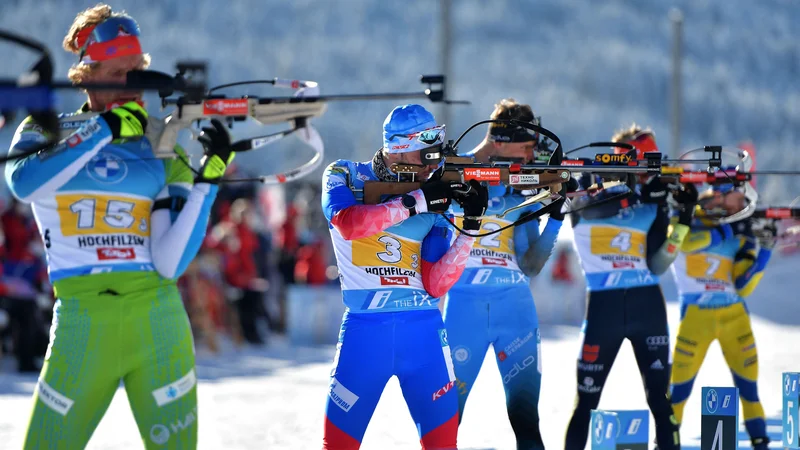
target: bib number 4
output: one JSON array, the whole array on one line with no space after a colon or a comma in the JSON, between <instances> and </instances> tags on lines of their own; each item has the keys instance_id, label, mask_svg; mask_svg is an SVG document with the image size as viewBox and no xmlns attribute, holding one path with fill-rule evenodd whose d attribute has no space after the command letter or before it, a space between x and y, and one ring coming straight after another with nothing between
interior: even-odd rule
<instances>
[{"instance_id":1,"label":"bib number 4","mask_svg":"<svg viewBox=\"0 0 800 450\"><path fill-rule=\"evenodd\" d=\"M618 234L611 240L610 245L611 247L619 249L622 252L626 253L630 250L632 245L631 240L632 236L630 232L624 231Z\"/></svg>"}]
</instances>

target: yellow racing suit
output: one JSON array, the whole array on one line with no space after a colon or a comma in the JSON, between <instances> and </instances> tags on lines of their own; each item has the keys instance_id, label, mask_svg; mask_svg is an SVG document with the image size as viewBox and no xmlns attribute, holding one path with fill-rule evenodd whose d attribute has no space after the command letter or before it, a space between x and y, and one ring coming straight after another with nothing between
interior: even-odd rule
<instances>
[{"instance_id":1,"label":"yellow racing suit","mask_svg":"<svg viewBox=\"0 0 800 450\"><path fill-rule=\"evenodd\" d=\"M735 386L739 389L746 428L755 446L765 446L768 441L763 408L758 398L757 385L758 368L757 351L748 310L743 298L751 294L760 281L772 250L757 246L749 220L718 226L706 226L696 218L691 232L682 245L680 254L672 266L680 297L681 319L674 351L671 386L671 397L676 418L681 422L684 407L710 344L718 339L726 361L731 370Z\"/></svg>"}]
</instances>

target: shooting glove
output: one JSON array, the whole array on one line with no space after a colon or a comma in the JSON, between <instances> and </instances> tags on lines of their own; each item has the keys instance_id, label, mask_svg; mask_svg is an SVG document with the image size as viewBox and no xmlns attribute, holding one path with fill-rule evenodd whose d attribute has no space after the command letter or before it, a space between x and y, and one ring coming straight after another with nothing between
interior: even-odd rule
<instances>
[{"instance_id":1,"label":"shooting glove","mask_svg":"<svg viewBox=\"0 0 800 450\"><path fill-rule=\"evenodd\" d=\"M195 183L204 183L217 184L224 174L228 166L235 157L235 153L232 148L231 137L226 128L218 119L212 119L211 122L212 127L203 127L201 135L198 139L204 147L204 156L201 162L201 168L195 180Z\"/></svg>"},{"instance_id":2,"label":"shooting glove","mask_svg":"<svg viewBox=\"0 0 800 450\"><path fill-rule=\"evenodd\" d=\"M673 199L678 205L679 218L678 223L688 226L690 226L694 215L695 208L697 204L698 196L698 192L694 184L689 183L681 185L681 189L676 191L672 194Z\"/></svg>"},{"instance_id":3,"label":"shooting glove","mask_svg":"<svg viewBox=\"0 0 800 450\"><path fill-rule=\"evenodd\" d=\"M554 202L554 209L550 212L549 217L552 219L559 221L563 221L566 215L562 211L566 201L566 197L562 197Z\"/></svg>"},{"instance_id":4,"label":"shooting glove","mask_svg":"<svg viewBox=\"0 0 800 450\"><path fill-rule=\"evenodd\" d=\"M108 125L112 132L113 139L127 138L131 138L143 136L147 127L148 114L144 108L136 102L131 101L123 105L102 113L100 115Z\"/></svg>"},{"instance_id":5,"label":"shooting glove","mask_svg":"<svg viewBox=\"0 0 800 450\"><path fill-rule=\"evenodd\" d=\"M557 200L553 210L549 215L549 217L555 220L559 221L563 221L565 217L565 213L561 211L566 203L566 197L562 197L561 199ZM565 183L565 191L567 194L575 192L579 190L580 186L578 180L571 178Z\"/></svg>"},{"instance_id":6,"label":"shooting glove","mask_svg":"<svg viewBox=\"0 0 800 450\"><path fill-rule=\"evenodd\" d=\"M642 203L656 204L661 205L666 205L669 188L667 184L663 183L658 175L656 175L649 178L641 187L641 199Z\"/></svg>"},{"instance_id":7,"label":"shooting glove","mask_svg":"<svg viewBox=\"0 0 800 450\"><path fill-rule=\"evenodd\" d=\"M479 230L481 226L481 220L471 219L466 218L469 216L476 217L483 216L487 210L489 197L487 188L475 180L470 179L468 189L454 189L455 196L454 198L464 210L463 230Z\"/></svg>"},{"instance_id":8,"label":"shooting glove","mask_svg":"<svg viewBox=\"0 0 800 450\"><path fill-rule=\"evenodd\" d=\"M761 248L769 250L773 250L777 242L777 236L778 234L776 225L774 220L765 220L761 221L758 221L753 228L753 232L755 235L758 243Z\"/></svg>"},{"instance_id":9,"label":"shooting glove","mask_svg":"<svg viewBox=\"0 0 800 450\"><path fill-rule=\"evenodd\" d=\"M465 192L469 190L469 186L459 182L439 181L430 181L425 183L421 186L421 190L424 196L426 204L426 211L433 213L443 213L447 211L451 205L451 201L455 193L454 188Z\"/></svg>"}]
</instances>

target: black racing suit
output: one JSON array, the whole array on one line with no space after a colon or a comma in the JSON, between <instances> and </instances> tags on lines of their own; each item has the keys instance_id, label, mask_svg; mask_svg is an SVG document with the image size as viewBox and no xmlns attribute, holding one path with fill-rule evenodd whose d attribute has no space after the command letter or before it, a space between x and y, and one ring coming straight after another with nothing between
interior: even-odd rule
<instances>
[{"instance_id":1,"label":"black racing suit","mask_svg":"<svg viewBox=\"0 0 800 450\"><path fill-rule=\"evenodd\" d=\"M665 301L658 283L658 274L665 272L675 257L670 258L676 236L668 236L670 221L666 202L644 203L638 194L621 201L613 201L572 214L576 246L587 281L587 309L582 331L582 351L577 363L577 397L574 411L567 430L565 449L585 449L590 423L590 412L598 406L604 385L623 340L630 339L645 387L647 400L656 423L656 442L661 450L680 448L677 422L674 417L668 394L671 370L671 362ZM601 195L595 198L575 202L574 210L583 203L603 200Z\"/></svg>"}]
</instances>

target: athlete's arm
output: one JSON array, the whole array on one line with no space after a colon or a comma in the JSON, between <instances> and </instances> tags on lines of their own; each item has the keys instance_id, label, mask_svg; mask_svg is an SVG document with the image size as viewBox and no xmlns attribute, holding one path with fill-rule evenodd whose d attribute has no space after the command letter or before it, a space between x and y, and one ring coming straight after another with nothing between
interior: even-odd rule
<instances>
[{"instance_id":1,"label":"athlete's arm","mask_svg":"<svg viewBox=\"0 0 800 450\"><path fill-rule=\"evenodd\" d=\"M458 280L462 274L468 260L475 238L460 233L450 246L452 231L448 223L442 216L438 216L436 222L424 239L421 246L422 268L422 279L425 290L434 298L438 298L444 295Z\"/></svg>"},{"instance_id":2,"label":"athlete's arm","mask_svg":"<svg viewBox=\"0 0 800 450\"><path fill-rule=\"evenodd\" d=\"M540 234L538 221L533 221L526 223L521 227L515 227L515 250L517 255L523 255L518 259L520 267L525 274L529 276L533 276L538 275L550 256L554 247L558 234L563 222L549 217L544 229Z\"/></svg>"},{"instance_id":3,"label":"athlete's arm","mask_svg":"<svg viewBox=\"0 0 800 450\"><path fill-rule=\"evenodd\" d=\"M738 294L742 297L746 297L750 295L761 281L764 271L772 253L771 249L760 247L756 253L755 237L750 227L746 226L738 237L740 241L740 247L734 259L734 281Z\"/></svg>"},{"instance_id":4,"label":"athlete's arm","mask_svg":"<svg viewBox=\"0 0 800 450\"><path fill-rule=\"evenodd\" d=\"M684 241L689 232L689 226L685 224L686 220L678 220L670 221L666 206L656 205L656 217L648 232L646 240L647 263L648 267L653 274L659 275L664 273L675 260Z\"/></svg>"},{"instance_id":5,"label":"athlete's arm","mask_svg":"<svg viewBox=\"0 0 800 450\"><path fill-rule=\"evenodd\" d=\"M112 131L101 117L95 117L86 121L76 131L54 146L38 153L6 163L5 178L12 194L23 203L30 203L52 195L76 175L99 150L112 141ZM48 141L48 137L43 129L29 116L15 132L8 155L19 154L38 146Z\"/></svg>"},{"instance_id":6,"label":"athlete's arm","mask_svg":"<svg viewBox=\"0 0 800 450\"><path fill-rule=\"evenodd\" d=\"M180 155L178 159L166 161L167 184L157 196L151 215L151 253L154 267L164 277L170 279L178 278L186 269L199 250L205 236L211 207L216 197L218 186L207 183L198 183L193 185L193 174L190 168L188 158L183 150L179 147L175 151Z\"/></svg>"},{"instance_id":7,"label":"athlete's arm","mask_svg":"<svg viewBox=\"0 0 800 450\"><path fill-rule=\"evenodd\" d=\"M400 198L376 205L367 205L357 204L354 194L347 185L346 175L344 163L337 161L328 166L323 174L322 183L323 188L322 199L322 205L323 213L330 223L341 235L346 240L353 240L374 235L392 226L400 223L410 217L410 211L403 206ZM409 193L417 199L417 213L427 212L427 204L420 189Z\"/></svg>"},{"instance_id":8,"label":"athlete's arm","mask_svg":"<svg viewBox=\"0 0 800 450\"><path fill-rule=\"evenodd\" d=\"M718 245L725 240L733 237L733 231L730 224L723 224L712 229L702 228L692 228L681 246L681 250L686 253L693 253L703 251L710 247Z\"/></svg>"}]
</instances>

